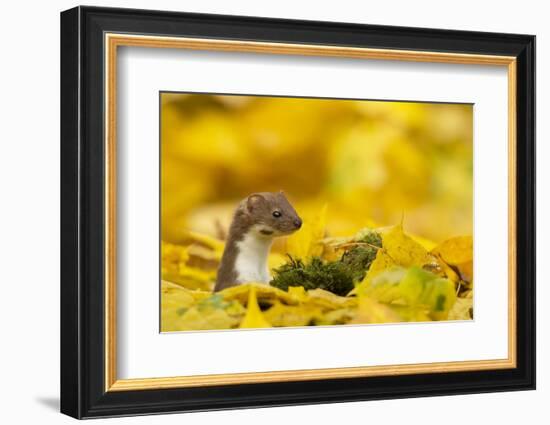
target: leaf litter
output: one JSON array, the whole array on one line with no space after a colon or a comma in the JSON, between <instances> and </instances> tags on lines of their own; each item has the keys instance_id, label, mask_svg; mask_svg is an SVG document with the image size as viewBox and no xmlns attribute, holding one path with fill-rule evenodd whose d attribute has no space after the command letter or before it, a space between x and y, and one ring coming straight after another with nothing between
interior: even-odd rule
<instances>
[{"instance_id":1,"label":"leaf litter","mask_svg":"<svg viewBox=\"0 0 550 425\"><path fill-rule=\"evenodd\" d=\"M303 228L287 239L285 254L275 253L270 254L273 278L270 284L252 282L235 286L213 293L216 270L223 252L224 241L189 231L184 244L178 245L162 242L161 327L163 332L178 331L276 327L436 321L447 320L469 320L473 318L473 242L471 236L461 236L448 239L437 245L405 232L402 224L383 228L364 228L348 238L328 238L325 233L327 209L325 205L318 216L304 222Z\"/></svg>"}]
</instances>

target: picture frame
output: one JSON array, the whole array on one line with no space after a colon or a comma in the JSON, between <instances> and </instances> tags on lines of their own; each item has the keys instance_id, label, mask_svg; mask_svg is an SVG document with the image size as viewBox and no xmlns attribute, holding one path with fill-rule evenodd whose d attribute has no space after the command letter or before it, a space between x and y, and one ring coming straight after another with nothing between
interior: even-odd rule
<instances>
[{"instance_id":1,"label":"picture frame","mask_svg":"<svg viewBox=\"0 0 550 425\"><path fill-rule=\"evenodd\" d=\"M535 37L528 35L490 33L198 14L79 6L61 13L61 412L76 418L83 418L338 402L535 389ZM508 121L508 204L507 208L508 234L507 330L508 356L501 359L467 360L358 367L324 368L120 379L116 372L121 360L117 358L117 271L117 201L121 187L117 185L117 121L121 114L117 100L117 54L120 48L129 46L153 49L179 49L240 54L250 53L304 57L354 58L360 60L393 61L403 66L410 63L479 65L501 67L507 71Z\"/></svg>"}]
</instances>

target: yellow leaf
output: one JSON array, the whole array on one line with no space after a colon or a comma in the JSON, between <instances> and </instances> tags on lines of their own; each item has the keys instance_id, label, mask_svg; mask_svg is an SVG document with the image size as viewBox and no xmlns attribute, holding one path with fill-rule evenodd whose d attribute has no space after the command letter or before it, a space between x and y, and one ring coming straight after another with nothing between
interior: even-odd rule
<instances>
[{"instance_id":1,"label":"yellow leaf","mask_svg":"<svg viewBox=\"0 0 550 425\"><path fill-rule=\"evenodd\" d=\"M196 330L209 330L234 328L238 325L245 312L244 307L236 301L226 302L218 295L212 295L210 291L190 290L167 281L162 281L161 288L161 332Z\"/></svg>"},{"instance_id":2,"label":"yellow leaf","mask_svg":"<svg viewBox=\"0 0 550 425\"><path fill-rule=\"evenodd\" d=\"M245 316L241 322L239 328L267 328L272 326L265 318L259 307L258 302L256 296L256 290L254 286L251 286L250 288L247 307L247 311Z\"/></svg>"},{"instance_id":3,"label":"yellow leaf","mask_svg":"<svg viewBox=\"0 0 550 425\"><path fill-rule=\"evenodd\" d=\"M378 229L382 236L383 248L378 250L376 257L371 265L367 274L361 283L355 289L350 292L350 295L356 294L361 288L369 286L373 278L382 272L397 266L407 267L416 266L421 267L436 260L430 256L430 255L423 245L408 235L404 233L401 225L397 225L389 228L382 228Z\"/></svg>"},{"instance_id":4,"label":"yellow leaf","mask_svg":"<svg viewBox=\"0 0 550 425\"><path fill-rule=\"evenodd\" d=\"M184 234L185 238L192 242L198 243L207 247L213 250L217 259L221 259L225 245L223 241L201 233L190 231L186 231Z\"/></svg>"},{"instance_id":5,"label":"yellow leaf","mask_svg":"<svg viewBox=\"0 0 550 425\"><path fill-rule=\"evenodd\" d=\"M164 280L161 280L161 292L164 294L185 294L185 296L190 297L195 301L200 301L212 295L211 291L206 291L198 289L193 290L185 288L180 285L179 284Z\"/></svg>"},{"instance_id":6,"label":"yellow leaf","mask_svg":"<svg viewBox=\"0 0 550 425\"><path fill-rule=\"evenodd\" d=\"M473 307L473 298L457 298L455 303L449 312L447 320L471 320L472 318L470 311Z\"/></svg>"},{"instance_id":7,"label":"yellow leaf","mask_svg":"<svg viewBox=\"0 0 550 425\"><path fill-rule=\"evenodd\" d=\"M295 287L290 286L287 291L289 295L298 301L305 301L308 299L308 295L303 286L293 286Z\"/></svg>"},{"instance_id":8,"label":"yellow leaf","mask_svg":"<svg viewBox=\"0 0 550 425\"><path fill-rule=\"evenodd\" d=\"M470 262L473 260L473 241L471 236L461 236L446 240L435 247L432 251L432 253L441 255L440 256L446 263L454 265Z\"/></svg>"},{"instance_id":9,"label":"yellow leaf","mask_svg":"<svg viewBox=\"0 0 550 425\"><path fill-rule=\"evenodd\" d=\"M473 241L471 236L461 236L446 240L437 246L431 252L445 262L445 263L456 267L460 273L460 277L465 281L469 283L473 282Z\"/></svg>"},{"instance_id":10,"label":"yellow leaf","mask_svg":"<svg viewBox=\"0 0 550 425\"><path fill-rule=\"evenodd\" d=\"M204 311L199 309L195 306L185 311L178 317L163 317L162 326L162 332L173 331L200 330L206 330L229 329L235 327L238 322L238 318L232 317L224 309L216 309Z\"/></svg>"},{"instance_id":11,"label":"yellow leaf","mask_svg":"<svg viewBox=\"0 0 550 425\"><path fill-rule=\"evenodd\" d=\"M188 246L188 253L189 257L190 257L202 260L205 263L210 263L218 265L220 260L219 256L217 254L214 250L198 244L193 244Z\"/></svg>"},{"instance_id":12,"label":"yellow leaf","mask_svg":"<svg viewBox=\"0 0 550 425\"><path fill-rule=\"evenodd\" d=\"M265 318L274 326L280 327L287 326L306 326L311 324L315 319L319 319L323 316L320 308L309 306L288 306L278 302L264 313Z\"/></svg>"},{"instance_id":13,"label":"yellow leaf","mask_svg":"<svg viewBox=\"0 0 550 425\"><path fill-rule=\"evenodd\" d=\"M352 308L340 308L335 310L331 310L327 312L320 318L316 320L315 324L322 326L331 325L346 324L356 316L356 307Z\"/></svg>"},{"instance_id":14,"label":"yellow leaf","mask_svg":"<svg viewBox=\"0 0 550 425\"><path fill-rule=\"evenodd\" d=\"M244 304L248 301L250 291L254 288L256 298L263 302L273 304L278 300L288 304L296 304L297 302L294 296L287 292L269 285L261 283L248 283L230 287L218 292L226 300L236 300Z\"/></svg>"},{"instance_id":15,"label":"yellow leaf","mask_svg":"<svg viewBox=\"0 0 550 425\"><path fill-rule=\"evenodd\" d=\"M182 286L189 289L198 289L211 290L213 286L216 274L215 269L206 270L196 267L192 267L188 265L190 258L190 253L191 247L171 244L163 241L161 244L161 269L162 279L167 280L171 282Z\"/></svg>"},{"instance_id":16,"label":"yellow leaf","mask_svg":"<svg viewBox=\"0 0 550 425\"><path fill-rule=\"evenodd\" d=\"M194 297L186 291L175 285L170 286L162 282L161 303L161 325L162 331L175 331L180 330L178 322L179 322L181 314L189 308L195 303Z\"/></svg>"},{"instance_id":17,"label":"yellow leaf","mask_svg":"<svg viewBox=\"0 0 550 425\"><path fill-rule=\"evenodd\" d=\"M375 259L372 263L363 281L358 284L348 295L354 295L364 288L370 285L370 281L378 274L392 267L396 266L396 262L389 256L385 249L378 249Z\"/></svg>"},{"instance_id":18,"label":"yellow leaf","mask_svg":"<svg viewBox=\"0 0 550 425\"><path fill-rule=\"evenodd\" d=\"M307 293L308 297L306 302L311 305L315 305L321 307L326 310L327 309L334 309L343 307L352 306L356 305L356 300L351 297L343 297L322 289L316 288L317 289L308 290Z\"/></svg>"},{"instance_id":19,"label":"yellow leaf","mask_svg":"<svg viewBox=\"0 0 550 425\"><path fill-rule=\"evenodd\" d=\"M425 249L430 250L432 250L436 245L436 243L428 239L421 237L417 235L410 234L409 236L415 241L422 245Z\"/></svg>"},{"instance_id":20,"label":"yellow leaf","mask_svg":"<svg viewBox=\"0 0 550 425\"><path fill-rule=\"evenodd\" d=\"M185 263L180 263L178 270L179 275L178 282L187 282L188 284L182 285L190 289L212 289L213 283L215 279L216 275L216 270L208 270L208 271L186 265ZM189 283L190 281L195 283L192 287Z\"/></svg>"},{"instance_id":21,"label":"yellow leaf","mask_svg":"<svg viewBox=\"0 0 550 425\"><path fill-rule=\"evenodd\" d=\"M325 235L327 205L325 204L322 208L318 216L312 219L304 219L302 228L287 238L286 245L286 252L294 258L306 260L316 256L320 256L323 252L323 245L321 242Z\"/></svg>"},{"instance_id":22,"label":"yellow leaf","mask_svg":"<svg viewBox=\"0 0 550 425\"><path fill-rule=\"evenodd\" d=\"M268 266L270 270L272 270L281 266L287 262L288 261L288 257L276 252L271 252L268 257Z\"/></svg>"},{"instance_id":23,"label":"yellow leaf","mask_svg":"<svg viewBox=\"0 0 550 425\"><path fill-rule=\"evenodd\" d=\"M392 309L405 321L410 322L428 322L434 320L427 314L429 313L426 308L420 307L415 307L396 305L392 305Z\"/></svg>"},{"instance_id":24,"label":"yellow leaf","mask_svg":"<svg viewBox=\"0 0 550 425\"><path fill-rule=\"evenodd\" d=\"M387 233L382 233L383 247L391 259L398 265L405 267L418 266L420 267L432 260L427 250L419 243L409 236L404 233L401 225L392 227Z\"/></svg>"},{"instance_id":25,"label":"yellow leaf","mask_svg":"<svg viewBox=\"0 0 550 425\"><path fill-rule=\"evenodd\" d=\"M393 323L402 321L401 317L389 306L378 302L360 293L359 298L359 302L356 317L348 323L360 324L358 323Z\"/></svg>"},{"instance_id":26,"label":"yellow leaf","mask_svg":"<svg viewBox=\"0 0 550 425\"><path fill-rule=\"evenodd\" d=\"M391 267L396 265L396 262L390 256L385 249L378 249L375 259L372 263L369 269L369 273L371 277L374 276L380 272L385 270Z\"/></svg>"}]
</instances>

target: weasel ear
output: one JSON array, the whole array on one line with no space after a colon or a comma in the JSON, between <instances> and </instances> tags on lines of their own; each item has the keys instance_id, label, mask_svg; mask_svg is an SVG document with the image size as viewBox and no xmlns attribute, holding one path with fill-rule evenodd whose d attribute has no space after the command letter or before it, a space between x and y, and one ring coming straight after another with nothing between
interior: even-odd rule
<instances>
[{"instance_id":1,"label":"weasel ear","mask_svg":"<svg viewBox=\"0 0 550 425\"><path fill-rule=\"evenodd\" d=\"M265 198L260 194L252 194L248 196L247 201L247 208L248 212L251 212L259 207L265 200Z\"/></svg>"},{"instance_id":2,"label":"weasel ear","mask_svg":"<svg viewBox=\"0 0 550 425\"><path fill-rule=\"evenodd\" d=\"M282 190L280 190L277 195L278 195L278 197L286 200L287 198L285 192Z\"/></svg>"}]
</instances>

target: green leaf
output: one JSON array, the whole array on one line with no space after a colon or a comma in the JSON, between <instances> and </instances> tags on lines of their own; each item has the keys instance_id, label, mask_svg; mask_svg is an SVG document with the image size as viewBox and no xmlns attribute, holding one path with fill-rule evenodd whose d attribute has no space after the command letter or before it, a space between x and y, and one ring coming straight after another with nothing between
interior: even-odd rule
<instances>
[{"instance_id":1,"label":"green leaf","mask_svg":"<svg viewBox=\"0 0 550 425\"><path fill-rule=\"evenodd\" d=\"M442 278L418 267L411 267L407 269L400 267L395 267L380 273L371 280L370 284L362 288L363 294L379 302L412 307L416 309L423 309L435 320L442 320L446 319L449 311L455 303L456 299L454 284L450 280Z\"/></svg>"}]
</instances>

